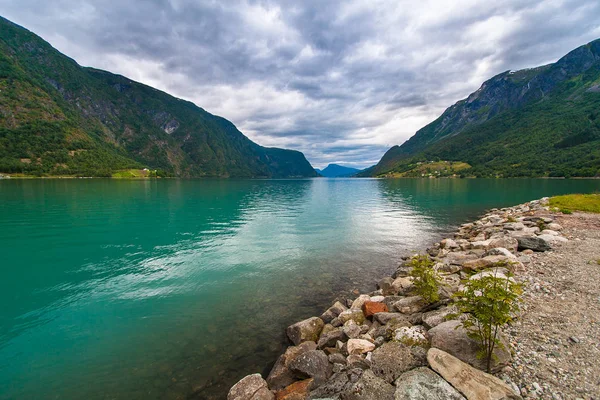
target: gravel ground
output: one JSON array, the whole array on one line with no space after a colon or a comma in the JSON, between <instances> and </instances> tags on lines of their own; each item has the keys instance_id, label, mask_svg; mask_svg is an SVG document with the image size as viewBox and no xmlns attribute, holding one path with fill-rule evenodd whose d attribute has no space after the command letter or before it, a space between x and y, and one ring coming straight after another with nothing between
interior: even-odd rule
<instances>
[{"instance_id":1,"label":"gravel ground","mask_svg":"<svg viewBox=\"0 0 600 400\"><path fill-rule=\"evenodd\" d=\"M549 252L532 254L526 272L519 274L518 278L526 283L521 318L507 331L515 357L512 365L506 368L504 374L519 387L524 398L557 399L600 399L600 215L581 213L557 216L557 222L563 226L563 233L570 241Z\"/></svg>"}]
</instances>

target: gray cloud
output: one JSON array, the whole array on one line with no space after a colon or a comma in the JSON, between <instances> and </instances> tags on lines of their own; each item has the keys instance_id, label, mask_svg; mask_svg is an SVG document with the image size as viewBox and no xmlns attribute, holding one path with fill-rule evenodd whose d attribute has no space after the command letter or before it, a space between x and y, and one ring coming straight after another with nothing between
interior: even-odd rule
<instances>
[{"instance_id":1,"label":"gray cloud","mask_svg":"<svg viewBox=\"0 0 600 400\"><path fill-rule=\"evenodd\" d=\"M491 4L482 0L435 0L415 2L385 0L323 1L311 0L300 2L288 0L240 1L145 0L133 1L95 0L0 0L0 14L40 35L79 63L119 73L192 101L209 111L231 120L248 136L262 145L293 148L303 151L316 168L331 162L361 166L371 165L392 145L401 143L455 102L478 88L483 81L502 71L535 66L554 61L573 48L600 37L600 4L595 0L502 0Z\"/></svg>"}]
</instances>

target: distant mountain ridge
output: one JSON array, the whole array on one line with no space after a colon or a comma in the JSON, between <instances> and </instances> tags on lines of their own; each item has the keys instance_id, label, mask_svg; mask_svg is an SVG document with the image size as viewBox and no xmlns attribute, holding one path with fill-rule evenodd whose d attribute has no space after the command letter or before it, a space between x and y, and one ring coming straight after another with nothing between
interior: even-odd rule
<instances>
[{"instance_id":1,"label":"distant mountain ridge","mask_svg":"<svg viewBox=\"0 0 600 400\"><path fill-rule=\"evenodd\" d=\"M116 170L147 167L161 170L168 175L198 177L309 177L318 176L301 152L260 146L246 137L228 120L211 114L190 102L178 99L156 89L109 72L79 66L75 61L63 55L38 36L0 16L0 172L46 175L77 175L108 176Z\"/></svg>"},{"instance_id":2,"label":"distant mountain ridge","mask_svg":"<svg viewBox=\"0 0 600 400\"><path fill-rule=\"evenodd\" d=\"M445 160L464 162L474 166L463 174L478 176L594 176L600 173L600 39L573 50L555 63L535 68L501 73L485 82L477 91L450 107L437 119L420 130L402 145L392 147L373 169L363 174L369 176L382 176L406 172L418 162Z\"/></svg>"},{"instance_id":3,"label":"distant mountain ridge","mask_svg":"<svg viewBox=\"0 0 600 400\"><path fill-rule=\"evenodd\" d=\"M325 177L349 177L354 175L361 171L361 170L355 168L347 167L336 164L330 164L322 170L316 170L319 174Z\"/></svg>"}]
</instances>

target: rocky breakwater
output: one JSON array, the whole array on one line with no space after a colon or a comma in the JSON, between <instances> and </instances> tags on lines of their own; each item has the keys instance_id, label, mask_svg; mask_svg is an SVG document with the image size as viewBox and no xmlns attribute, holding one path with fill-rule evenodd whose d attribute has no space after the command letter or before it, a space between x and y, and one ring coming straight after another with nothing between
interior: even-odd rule
<instances>
[{"instance_id":1,"label":"rocky breakwater","mask_svg":"<svg viewBox=\"0 0 600 400\"><path fill-rule=\"evenodd\" d=\"M293 344L279 358L265 380L258 374L247 376L231 388L227 400L368 399L520 399L520 391L505 372L511 360L511 345L502 333L491 366L492 375L484 372L486 364L478 355L481 346L462 325L465 315L459 313L452 298L466 281L492 273L499 276L526 271L532 253L546 251L566 241L547 206L547 198L510 208L494 209L478 221L462 225L454 238L444 239L427 250L427 255L434 263L441 280L438 301L432 303L415 294L410 259L400 265L392 276L381 280L376 291L334 304L322 314L296 323L287 328L287 335Z\"/></svg>"}]
</instances>

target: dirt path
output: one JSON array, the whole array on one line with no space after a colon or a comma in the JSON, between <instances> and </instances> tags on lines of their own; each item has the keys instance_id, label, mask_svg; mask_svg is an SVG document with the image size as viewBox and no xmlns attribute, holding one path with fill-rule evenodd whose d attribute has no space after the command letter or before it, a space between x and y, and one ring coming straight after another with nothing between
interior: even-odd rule
<instances>
[{"instance_id":1,"label":"dirt path","mask_svg":"<svg viewBox=\"0 0 600 400\"><path fill-rule=\"evenodd\" d=\"M570 241L550 252L533 254L526 273L519 275L526 283L522 318L508 331L515 356L512 366L505 371L519 387L525 398L560 399L600 399L600 215L576 213L558 217L557 221L564 227L563 233Z\"/></svg>"}]
</instances>

